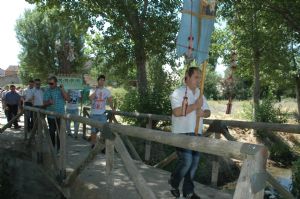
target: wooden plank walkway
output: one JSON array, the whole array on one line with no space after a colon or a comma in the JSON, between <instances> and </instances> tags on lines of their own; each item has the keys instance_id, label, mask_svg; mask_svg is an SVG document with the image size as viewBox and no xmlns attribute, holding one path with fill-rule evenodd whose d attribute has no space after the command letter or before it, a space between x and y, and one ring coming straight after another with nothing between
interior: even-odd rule
<instances>
[{"instance_id":1,"label":"wooden plank walkway","mask_svg":"<svg viewBox=\"0 0 300 199\"><path fill-rule=\"evenodd\" d=\"M77 180L71 191L72 195L77 198L93 199L96 198L107 199L101 196L105 196L106 181L105 180L105 155L99 154L96 158L82 173ZM171 173L166 171L152 167L136 161L139 171L143 176L158 198L170 199L174 198L169 191L170 188L167 182ZM138 199L142 198L138 194L126 171L121 159L119 159L117 153L114 160L114 192L114 198L119 199L119 198L130 199ZM89 143L81 139L76 140L72 138L68 137L67 142L67 171L73 170L90 151ZM209 187L198 183L196 183L196 192L204 199L226 199L233 198L233 196L229 194Z\"/></svg>"}]
</instances>

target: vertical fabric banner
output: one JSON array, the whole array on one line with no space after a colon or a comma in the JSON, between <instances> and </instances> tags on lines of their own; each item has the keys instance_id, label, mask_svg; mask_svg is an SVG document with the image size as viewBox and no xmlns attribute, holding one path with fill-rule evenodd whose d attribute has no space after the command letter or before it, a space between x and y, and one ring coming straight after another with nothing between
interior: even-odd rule
<instances>
[{"instance_id":1,"label":"vertical fabric banner","mask_svg":"<svg viewBox=\"0 0 300 199\"><path fill-rule=\"evenodd\" d=\"M184 0L182 15L179 33L177 39L177 53L178 57L185 55L195 60L199 65L209 58L208 57L211 35L214 29L215 15L215 7L216 3L215 0ZM192 42L188 39L192 36Z\"/></svg>"}]
</instances>

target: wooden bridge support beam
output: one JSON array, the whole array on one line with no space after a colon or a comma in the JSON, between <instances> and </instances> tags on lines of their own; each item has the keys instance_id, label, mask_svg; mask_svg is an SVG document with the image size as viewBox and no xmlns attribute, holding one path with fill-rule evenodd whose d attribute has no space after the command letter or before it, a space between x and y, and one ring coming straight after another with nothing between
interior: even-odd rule
<instances>
[{"instance_id":1,"label":"wooden bridge support beam","mask_svg":"<svg viewBox=\"0 0 300 199\"><path fill-rule=\"evenodd\" d=\"M146 139L145 144L145 161L148 162L150 161L151 151L151 141L147 141ZM149 119L148 124L147 123L146 128L151 129L152 129L152 121L153 120Z\"/></svg>"},{"instance_id":2,"label":"wooden bridge support beam","mask_svg":"<svg viewBox=\"0 0 300 199\"><path fill-rule=\"evenodd\" d=\"M41 117L40 120L38 120L42 125L46 142L46 144L50 153L50 158L51 158L54 170L55 176L58 176L59 172L59 168L58 163L56 156L55 148L53 146L52 142L48 128L46 121L44 117Z\"/></svg>"},{"instance_id":3,"label":"wooden bridge support beam","mask_svg":"<svg viewBox=\"0 0 300 199\"><path fill-rule=\"evenodd\" d=\"M65 179L66 177L66 121L65 119L61 117L60 120L60 128L58 132L59 132L60 144L60 151L59 162L60 176L61 180Z\"/></svg>"},{"instance_id":4,"label":"wooden bridge support beam","mask_svg":"<svg viewBox=\"0 0 300 199\"><path fill-rule=\"evenodd\" d=\"M105 149L106 155L106 179L107 197L109 199L113 199L114 181L113 171L114 159L114 140L106 139L105 141L106 147L106 151Z\"/></svg>"},{"instance_id":5,"label":"wooden bridge support beam","mask_svg":"<svg viewBox=\"0 0 300 199\"><path fill-rule=\"evenodd\" d=\"M42 126L40 113L38 111L37 115L37 119L38 117L37 122L37 162L38 164L42 164L43 162L43 139Z\"/></svg>"},{"instance_id":6,"label":"wooden bridge support beam","mask_svg":"<svg viewBox=\"0 0 300 199\"><path fill-rule=\"evenodd\" d=\"M213 187L217 187L218 180L219 170L220 165L219 161L219 157L217 155L216 157L215 155L214 160L212 163L212 171L211 180L211 184ZM220 133L215 133L215 139L219 139L221 138Z\"/></svg>"},{"instance_id":7,"label":"wooden bridge support beam","mask_svg":"<svg viewBox=\"0 0 300 199\"><path fill-rule=\"evenodd\" d=\"M24 114L24 110L23 110L15 116L6 124L1 128L0 129L0 133L3 133L7 128L13 124L15 120L19 119L19 117L20 117Z\"/></svg>"},{"instance_id":8,"label":"wooden bridge support beam","mask_svg":"<svg viewBox=\"0 0 300 199\"><path fill-rule=\"evenodd\" d=\"M243 164L241 171L236 188L233 199L239 199L243 198L252 199L262 199L264 196L264 191L266 183L267 177L266 169L266 165L268 154L267 150L266 148L262 148L253 155L247 155L247 157Z\"/></svg>"},{"instance_id":9,"label":"wooden bridge support beam","mask_svg":"<svg viewBox=\"0 0 300 199\"><path fill-rule=\"evenodd\" d=\"M128 152L119 135L116 135L115 141L115 145L116 149L120 155L121 158L130 177L133 181L140 195L143 199L156 199L156 197L152 190L150 189L145 180L138 170Z\"/></svg>"}]
</instances>

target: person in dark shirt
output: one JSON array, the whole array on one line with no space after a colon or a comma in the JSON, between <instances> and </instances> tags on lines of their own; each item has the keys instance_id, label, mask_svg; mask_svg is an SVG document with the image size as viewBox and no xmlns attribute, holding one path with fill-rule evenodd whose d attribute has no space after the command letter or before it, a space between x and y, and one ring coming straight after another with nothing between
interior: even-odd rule
<instances>
[{"instance_id":1,"label":"person in dark shirt","mask_svg":"<svg viewBox=\"0 0 300 199\"><path fill-rule=\"evenodd\" d=\"M20 108L21 100L21 96L16 92L16 88L15 85L11 85L10 87L10 91L5 94L4 99L5 107L7 111L8 115L7 116L7 120L8 122L13 119L13 117L17 115L18 111L19 106ZM14 123L14 128L17 129L21 127L18 124L18 120L15 120ZM11 126L8 127L11 128Z\"/></svg>"}]
</instances>

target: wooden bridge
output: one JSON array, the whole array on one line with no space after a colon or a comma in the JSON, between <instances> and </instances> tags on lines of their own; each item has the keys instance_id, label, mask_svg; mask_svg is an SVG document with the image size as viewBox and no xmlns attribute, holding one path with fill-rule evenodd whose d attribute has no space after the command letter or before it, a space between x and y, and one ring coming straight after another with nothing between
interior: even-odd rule
<instances>
[{"instance_id":1,"label":"wooden bridge","mask_svg":"<svg viewBox=\"0 0 300 199\"><path fill-rule=\"evenodd\" d=\"M286 199L294 197L286 190L266 171L266 163L268 156L268 151L264 146L233 141L233 137L228 133L227 126L243 128L258 129L296 133L300 132L300 125L290 125L218 120L204 120L204 123L210 125L205 136L215 134L215 138L201 137L193 137L173 134L151 129L153 121L170 121L170 116L165 116L148 114L117 112L116 114L121 116L148 119L147 128L143 128L111 123L104 124L88 119L88 108L84 108L84 117L60 114L30 107L25 107L25 111L34 111L34 126L31 132L27 132L26 114L22 112L10 122L24 114L24 143L33 153L33 161L37 162L45 172L46 178L67 198L92 198L110 199L126 198L130 199L141 198L145 199L164 198L173 198L169 192L170 187L167 183L170 173L157 168L176 158L176 153L172 154L154 167L149 166L142 162L134 147L128 137L140 138L145 140L145 161L149 160L151 153L151 142L156 142L172 146L184 148L228 158L234 158L243 161L243 163L236 187L233 195L217 189L196 183L196 192L203 198L225 199L229 198L240 199L264 199L264 190L267 182L271 185ZM88 141L81 139L76 140L66 136L66 119L83 123L83 137L86 136L87 125L101 129L101 136L94 149L90 150ZM60 134L60 156L57 155L52 145L45 118L46 114L61 118ZM212 186L217 184L219 164L217 160L213 163L212 176ZM0 129L2 133L10 125L7 124ZM218 139L222 133L228 141ZM105 148L105 155L100 153Z\"/></svg>"}]
</instances>

